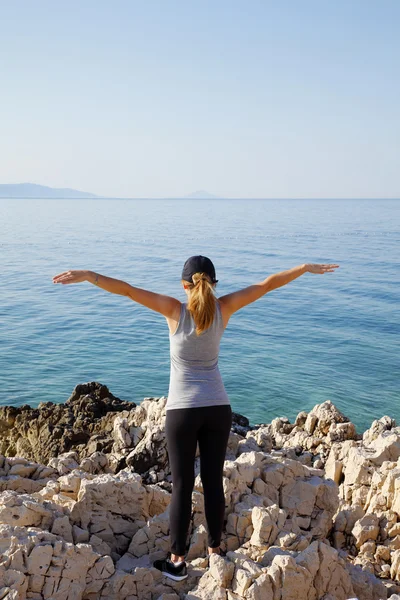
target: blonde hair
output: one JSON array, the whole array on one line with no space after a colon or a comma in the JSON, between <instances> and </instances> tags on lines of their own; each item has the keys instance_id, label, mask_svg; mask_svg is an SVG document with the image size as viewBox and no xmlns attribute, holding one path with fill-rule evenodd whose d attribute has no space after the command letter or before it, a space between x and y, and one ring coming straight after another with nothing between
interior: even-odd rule
<instances>
[{"instance_id":1,"label":"blonde hair","mask_svg":"<svg viewBox=\"0 0 400 600\"><path fill-rule=\"evenodd\" d=\"M196 324L196 332L198 336L207 329L213 322L216 310L216 297L214 293L215 285L212 284L210 276L206 273L200 272L192 275L193 283L185 280L181 280L190 290L187 308L191 313Z\"/></svg>"}]
</instances>

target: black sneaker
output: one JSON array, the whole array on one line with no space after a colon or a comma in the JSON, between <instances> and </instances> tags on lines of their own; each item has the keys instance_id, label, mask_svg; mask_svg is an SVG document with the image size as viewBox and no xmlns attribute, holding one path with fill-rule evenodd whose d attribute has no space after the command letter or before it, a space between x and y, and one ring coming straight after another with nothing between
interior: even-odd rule
<instances>
[{"instance_id":1,"label":"black sneaker","mask_svg":"<svg viewBox=\"0 0 400 600\"><path fill-rule=\"evenodd\" d=\"M178 566L173 565L175 564L170 560L171 552L168 552L167 557L168 558L156 560L153 562L153 566L161 571L163 575L164 575L175 581L180 581L188 577L187 570L186 562L184 561Z\"/></svg>"}]
</instances>

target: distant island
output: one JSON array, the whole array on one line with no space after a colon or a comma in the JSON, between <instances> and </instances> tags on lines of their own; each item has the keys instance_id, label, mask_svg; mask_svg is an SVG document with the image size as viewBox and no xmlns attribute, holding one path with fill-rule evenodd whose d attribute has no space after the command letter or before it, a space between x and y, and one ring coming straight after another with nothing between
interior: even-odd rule
<instances>
[{"instance_id":1,"label":"distant island","mask_svg":"<svg viewBox=\"0 0 400 600\"><path fill-rule=\"evenodd\" d=\"M184 198L193 199L218 199L218 197L208 192L203 190L200 190L184 196Z\"/></svg>"},{"instance_id":2,"label":"distant island","mask_svg":"<svg viewBox=\"0 0 400 600\"><path fill-rule=\"evenodd\" d=\"M90 193L68 188L53 188L41 185L29 183L21 183L19 184L0 184L0 198L15 199L27 199L31 198L42 199L86 199L91 198L100 199L104 198L111 199L123 199L117 198L101 196ZM192 193L173 199L195 199L200 200L217 199L221 198L203 190L199 190ZM134 197L125 199L135 199Z\"/></svg>"},{"instance_id":3,"label":"distant island","mask_svg":"<svg viewBox=\"0 0 400 600\"><path fill-rule=\"evenodd\" d=\"M67 188L55 188L29 183L23 183L19 184L0 184L0 198L39 198L43 199L48 198L60 199L77 198L98 198L99 196L89 193Z\"/></svg>"}]
</instances>

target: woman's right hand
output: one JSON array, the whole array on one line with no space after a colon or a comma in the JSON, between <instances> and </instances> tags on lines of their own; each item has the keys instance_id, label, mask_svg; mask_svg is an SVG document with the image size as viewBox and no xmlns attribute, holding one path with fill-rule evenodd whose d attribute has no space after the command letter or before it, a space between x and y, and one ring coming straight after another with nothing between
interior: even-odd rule
<instances>
[{"instance_id":1,"label":"woman's right hand","mask_svg":"<svg viewBox=\"0 0 400 600\"><path fill-rule=\"evenodd\" d=\"M307 272L313 273L316 274L323 274L327 272L334 272L335 269L339 267L339 265L335 264L315 264L307 263L306 266Z\"/></svg>"}]
</instances>

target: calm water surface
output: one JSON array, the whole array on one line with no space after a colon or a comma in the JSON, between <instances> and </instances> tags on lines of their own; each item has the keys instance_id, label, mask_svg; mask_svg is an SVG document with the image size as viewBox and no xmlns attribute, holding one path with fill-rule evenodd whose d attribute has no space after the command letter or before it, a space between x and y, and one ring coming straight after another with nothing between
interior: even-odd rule
<instances>
[{"instance_id":1,"label":"calm water surface","mask_svg":"<svg viewBox=\"0 0 400 600\"><path fill-rule=\"evenodd\" d=\"M52 276L69 269L89 269L186 302L186 295L180 285L181 270L187 257L199 253L210 257L217 268L217 297L263 280L269 275L306 262L339 263L337 271L320 275L306 274L238 311L231 318L221 342L219 365L233 409L247 416L252 424L267 422L278 416L286 416L293 422L297 414L329 399L356 424L359 434L375 419L387 414L400 422L399 302L400 256L400 200L217 200L90 200L0 200L0 245L1 267L0 312L0 405L37 405L41 401L64 402L78 383L98 381L108 386L114 396L140 404L144 397L167 395L169 379L169 332L165 317L124 297L106 292L86 282L72 285L53 284Z\"/></svg>"}]
</instances>

